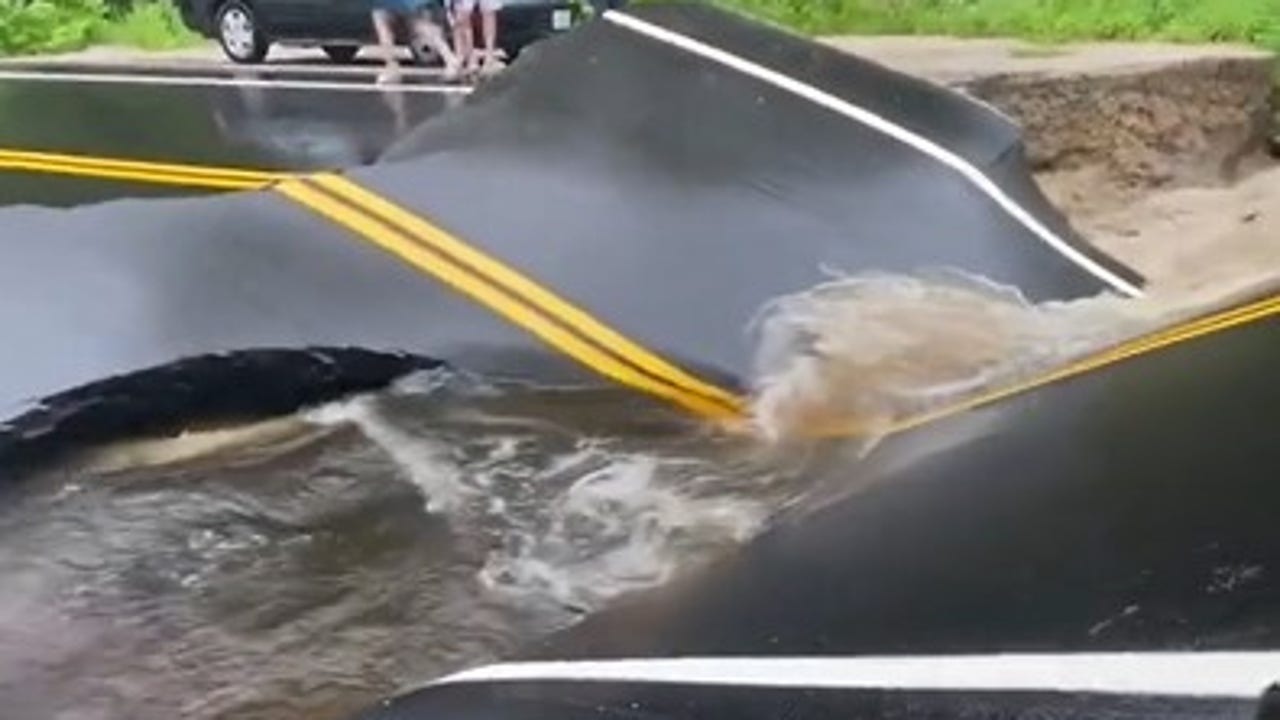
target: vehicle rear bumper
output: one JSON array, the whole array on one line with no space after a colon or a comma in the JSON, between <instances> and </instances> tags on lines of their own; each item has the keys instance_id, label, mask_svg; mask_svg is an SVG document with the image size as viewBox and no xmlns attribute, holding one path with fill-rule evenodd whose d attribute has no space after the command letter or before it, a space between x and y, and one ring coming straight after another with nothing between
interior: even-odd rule
<instances>
[{"instance_id":1,"label":"vehicle rear bumper","mask_svg":"<svg viewBox=\"0 0 1280 720\"><path fill-rule=\"evenodd\" d=\"M214 37L215 31L213 13L213 0L176 0L176 5L183 24L189 29L206 37Z\"/></svg>"},{"instance_id":2,"label":"vehicle rear bumper","mask_svg":"<svg viewBox=\"0 0 1280 720\"><path fill-rule=\"evenodd\" d=\"M573 26L582 20L574 5L566 3L553 5L514 5L502 8L499 13L499 44L508 50L521 48L534 42L567 30L568 28L554 28L553 23L553 13L557 11L570 13Z\"/></svg>"}]
</instances>

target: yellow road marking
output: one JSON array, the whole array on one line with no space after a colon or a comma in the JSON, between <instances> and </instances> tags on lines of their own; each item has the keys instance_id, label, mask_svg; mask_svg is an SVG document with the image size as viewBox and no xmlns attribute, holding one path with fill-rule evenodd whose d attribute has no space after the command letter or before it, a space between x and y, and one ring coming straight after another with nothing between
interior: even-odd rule
<instances>
[{"instance_id":1,"label":"yellow road marking","mask_svg":"<svg viewBox=\"0 0 1280 720\"><path fill-rule=\"evenodd\" d=\"M729 407L646 375L525 303L513 298L508 292L441 254L427 249L412 236L374 218L307 185L305 181L294 179L275 185L278 191L307 208L352 231L476 301L574 359L617 382L665 399L699 415L725 421L738 419L741 414L737 406Z\"/></svg>"},{"instance_id":2,"label":"yellow road marking","mask_svg":"<svg viewBox=\"0 0 1280 720\"><path fill-rule=\"evenodd\" d=\"M248 181L210 177L202 178L186 175L177 175L112 168L87 168L76 166L31 162L0 157L0 169L30 171L48 174L56 174L146 183L150 184L222 190L237 190L260 189L264 184Z\"/></svg>"},{"instance_id":3,"label":"yellow road marking","mask_svg":"<svg viewBox=\"0 0 1280 720\"><path fill-rule=\"evenodd\" d=\"M569 325L582 335L592 339L618 356L671 384L725 405L740 413L743 408L739 397L700 379L642 347L528 277L416 215L342 177L326 173L312 177L316 183L371 213L387 220L475 270L476 274L495 284L508 289L529 304Z\"/></svg>"},{"instance_id":4,"label":"yellow road marking","mask_svg":"<svg viewBox=\"0 0 1280 720\"><path fill-rule=\"evenodd\" d=\"M235 168L155 162L22 150L0 149L0 169L48 173L210 189L258 189L289 176L288 174Z\"/></svg>"},{"instance_id":5,"label":"yellow road marking","mask_svg":"<svg viewBox=\"0 0 1280 720\"><path fill-rule=\"evenodd\" d=\"M274 185L282 194L366 238L514 322L571 357L618 382L664 398L703 416L725 420L740 420L746 413L745 399L698 378L649 351L527 277L414 214L340 176L328 172L311 176L236 168L143 161L35 151L0 149L0 169L51 173L220 190L252 190ZM1031 379L893 423L881 432L895 434L987 405L1140 355L1280 313L1280 295L1147 334ZM854 436L870 434L871 428L842 423L822 430L823 435ZM303 176L361 210L354 209L302 184ZM423 243L436 252L422 250Z\"/></svg>"},{"instance_id":6,"label":"yellow road marking","mask_svg":"<svg viewBox=\"0 0 1280 720\"><path fill-rule=\"evenodd\" d=\"M220 190L259 189L288 180L289 184L278 188L285 195L369 239L499 313L574 358L619 382L659 395L701 415L724 419L741 417L745 411L741 397L703 381L636 344L528 278L407 211L343 178L327 173L310 179L361 210L355 212L298 183L298 175L230 168L141 161L46 152L0 149L0 168ZM436 251L436 256L413 248L414 243L423 243ZM390 223L403 233L384 226Z\"/></svg>"},{"instance_id":7,"label":"yellow road marking","mask_svg":"<svg viewBox=\"0 0 1280 720\"><path fill-rule=\"evenodd\" d=\"M1269 298L1199 318L1121 343L1058 369L942 408L906 418L877 431L885 435L900 433L971 410L979 408L1145 354L1220 331L1280 314L1280 294ZM840 423L823 429L822 435L828 437L855 437L876 433L872 428L854 423Z\"/></svg>"}]
</instances>

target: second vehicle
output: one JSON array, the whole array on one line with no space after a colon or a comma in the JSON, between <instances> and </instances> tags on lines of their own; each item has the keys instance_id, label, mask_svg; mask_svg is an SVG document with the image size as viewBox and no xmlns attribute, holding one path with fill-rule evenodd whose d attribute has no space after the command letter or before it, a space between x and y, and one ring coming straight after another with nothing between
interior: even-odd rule
<instances>
[{"instance_id":1,"label":"second vehicle","mask_svg":"<svg viewBox=\"0 0 1280 720\"><path fill-rule=\"evenodd\" d=\"M256 63L264 60L273 44L321 48L334 62L352 62L362 46L376 43L370 18L370 0L176 0L185 24L203 36L218 40L226 56L236 63ZM576 0L504 0L498 15L499 45L508 57L514 57L528 44L571 28L580 17ZM398 28L398 43L409 46L416 61L426 64L434 60L425 49L410 44L404 28ZM437 22L447 26L447 21L437 4L433 8Z\"/></svg>"}]
</instances>

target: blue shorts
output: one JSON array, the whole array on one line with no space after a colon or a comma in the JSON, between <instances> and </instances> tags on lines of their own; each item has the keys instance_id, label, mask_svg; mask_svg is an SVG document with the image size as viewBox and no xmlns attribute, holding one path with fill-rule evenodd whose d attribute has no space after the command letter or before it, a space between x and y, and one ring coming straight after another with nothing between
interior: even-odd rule
<instances>
[{"instance_id":1,"label":"blue shorts","mask_svg":"<svg viewBox=\"0 0 1280 720\"><path fill-rule=\"evenodd\" d=\"M426 10L433 5L438 4L433 0L372 0L372 6L374 10L384 10L395 14L404 15L416 15Z\"/></svg>"}]
</instances>

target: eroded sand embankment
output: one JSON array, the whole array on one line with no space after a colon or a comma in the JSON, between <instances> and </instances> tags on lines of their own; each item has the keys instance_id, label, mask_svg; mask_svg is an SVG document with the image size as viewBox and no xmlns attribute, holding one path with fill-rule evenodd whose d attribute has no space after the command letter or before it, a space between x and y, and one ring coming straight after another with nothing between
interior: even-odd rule
<instances>
[{"instance_id":1,"label":"eroded sand embankment","mask_svg":"<svg viewBox=\"0 0 1280 720\"><path fill-rule=\"evenodd\" d=\"M1093 242L1143 271L1160 291L1179 292L1233 284L1280 273L1280 164L1276 160L1275 58L1264 52L1239 46L1197 46L1154 44L1080 44L1046 47L1005 40L975 40L928 37L853 37L826 40L831 44L904 71L955 87L1001 110L1024 128L1027 155L1045 192Z\"/></svg>"}]
</instances>

